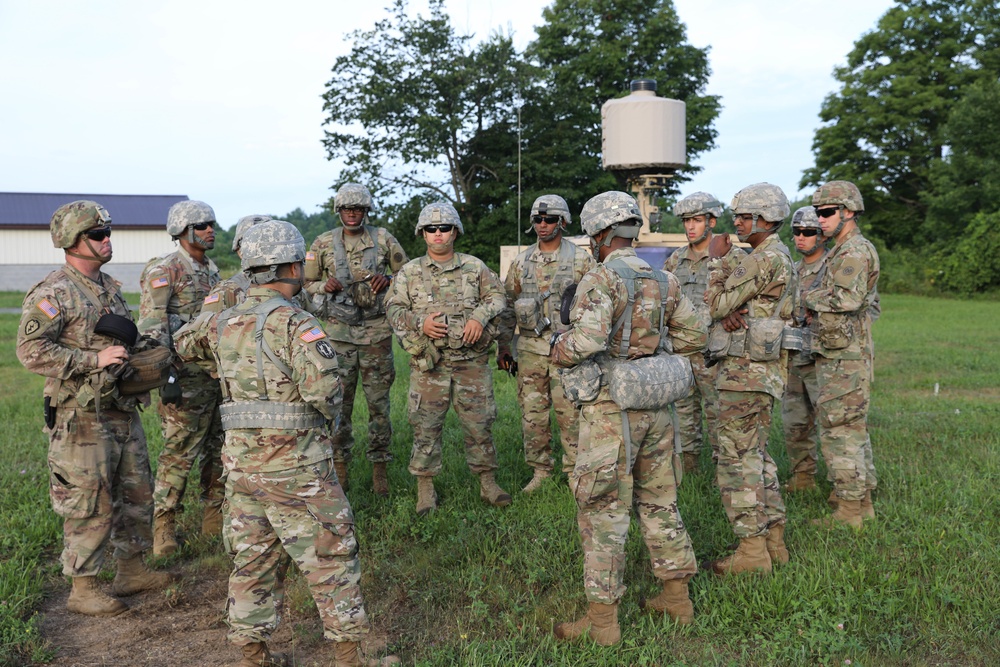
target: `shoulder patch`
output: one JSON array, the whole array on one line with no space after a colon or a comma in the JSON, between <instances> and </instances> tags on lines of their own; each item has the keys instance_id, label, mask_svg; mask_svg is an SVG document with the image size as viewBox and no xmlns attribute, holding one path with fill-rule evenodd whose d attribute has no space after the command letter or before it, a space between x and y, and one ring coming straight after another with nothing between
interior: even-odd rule
<instances>
[{"instance_id":1,"label":"shoulder patch","mask_svg":"<svg viewBox=\"0 0 1000 667\"><path fill-rule=\"evenodd\" d=\"M335 351L327 340L319 340L315 347L318 354L325 359L333 359L336 355Z\"/></svg>"},{"instance_id":2,"label":"shoulder patch","mask_svg":"<svg viewBox=\"0 0 1000 667\"><path fill-rule=\"evenodd\" d=\"M316 253L313 251L307 251L305 257L306 261L314 261L316 258Z\"/></svg>"},{"instance_id":3,"label":"shoulder patch","mask_svg":"<svg viewBox=\"0 0 1000 667\"><path fill-rule=\"evenodd\" d=\"M746 266L740 266L733 272L732 276L737 279L742 278L747 272Z\"/></svg>"},{"instance_id":4,"label":"shoulder patch","mask_svg":"<svg viewBox=\"0 0 1000 667\"><path fill-rule=\"evenodd\" d=\"M394 263L398 264L402 262L403 260L403 254L398 251L394 253L393 258Z\"/></svg>"},{"instance_id":5,"label":"shoulder patch","mask_svg":"<svg viewBox=\"0 0 1000 667\"><path fill-rule=\"evenodd\" d=\"M217 303L220 299L220 293L213 293L215 294L210 294L204 298L204 304L210 304Z\"/></svg>"},{"instance_id":6,"label":"shoulder patch","mask_svg":"<svg viewBox=\"0 0 1000 667\"><path fill-rule=\"evenodd\" d=\"M49 319L54 319L60 312L48 299L44 299L38 303L37 306Z\"/></svg>"},{"instance_id":7,"label":"shoulder patch","mask_svg":"<svg viewBox=\"0 0 1000 667\"><path fill-rule=\"evenodd\" d=\"M309 343L326 338L326 334L321 327L317 326L307 331L299 336L300 339L307 343Z\"/></svg>"},{"instance_id":8,"label":"shoulder patch","mask_svg":"<svg viewBox=\"0 0 1000 667\"><path fill-rule=\"evenodd\" d=\"M38 319L32 318L25 324L24 328L24 332L25 336L30 336L39 330L41 325Z\"/></svg>"},{"instance_id":9,"label":"shoulder patch","mask_svg":"<svg viewBox=\"0 0 1000 667\"><path fill-rule=\"evenodd\" d=\"M849 276L853 274L855 271L855 267L849 265L849 266L844 267L843 271L842 272L845 276Z\"/></svg>"},{"instance_id":10,"label":"shoulder patch","mask_svg":"<svg viewBox=\"0 0 1000 667\"><path fill-rule=\"evenodd\" d=\"M165 277L158 277L151 280L150 285L153 289L165 287L169 285L169 280Z\"/></svg>"}]
</instances>

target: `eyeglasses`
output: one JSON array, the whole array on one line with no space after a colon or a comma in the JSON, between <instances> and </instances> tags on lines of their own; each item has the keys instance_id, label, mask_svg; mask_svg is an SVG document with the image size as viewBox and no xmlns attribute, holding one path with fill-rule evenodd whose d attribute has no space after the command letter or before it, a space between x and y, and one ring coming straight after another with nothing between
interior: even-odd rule
<instances>
[{"instance_id":1,"label":"eyeglasses","mask_svg":"<svg viewBox=\"0 0 1000 667\"><path fill-rule=\"evenodd\" d=\"M817 209L816 213L819 218L826 218L831 217L837 213L841 209L838 207L833 207L835 208Z\"/></svg>"},{"instance_id":2,"label":"eyeglasses","mask_svg":"<svg viewBox=\"0 0 1000 667\"><path fill-rule=\"evenodd\" d=\"M367 213L368 209L364 207L343 207L338 210L342 213L363 214Z\"/></svg>"},{"instance_id":3,"label":"eyeglasses","mask_svg":"<svg viewBox=\"0 0 1000 667\"><path fill-rule=\"evenodd\" d=\"M738 214L734 216L734 221L747 222L753 222L754 218L753 214Z\"/></svg>"},{"instance_id":4,"label":"eyeglasses","mask_svg":"<svg viewBox=\"0 0 1000 667\"><path fill-rule=\"evenodd\" d=\"M215 224L215 221L209 221L205 222L197 223L190 226L197 231L203 231L209 228L214 228Z\"/></svg>"},{"instance_id":5,"label":"eyeglasses","mask_svg":"<svg viewBox=\"0 0 1000 667\"><path fill-rule=\"evenodd\" d=\"M423 227L423 231L430 233L435 233L439 232L446 233L450 233L454 229L454 225L448 224L442 224L438 225L430 225Z\"/></svg>"},{"instance_id":6,"label":"eyeglasses","mask_svg":"<svg viewBox=\"0 0 1000 667\"><path fill-rule=\"evenodd\" d=\"M819 232L819 230L812 228L793 228L793 235L796 236L815 237Z\"/></svg>"},{"instance_id":7,"label":"eyeglasses","mask_svg":"<svg viewBox=\"0 0 1000 667\"><path fill-rule=\"evenodd\" d=\"M86 230L84 233L87 237L89 239L96 242L100 242L111 236L111 230L110 226L103 226Z\"/></svg>"},{"instance_id":8,"label":"eyeglasses","mask_svg":"<svg viewBox=\"0 0 1000 667\"><path fill-rule=\"evenodd\" d=\"M531 217L531 222L534 224L559 224L562 220L561 216L543 215L535 215Z\"/></svg>"}]
</instances>

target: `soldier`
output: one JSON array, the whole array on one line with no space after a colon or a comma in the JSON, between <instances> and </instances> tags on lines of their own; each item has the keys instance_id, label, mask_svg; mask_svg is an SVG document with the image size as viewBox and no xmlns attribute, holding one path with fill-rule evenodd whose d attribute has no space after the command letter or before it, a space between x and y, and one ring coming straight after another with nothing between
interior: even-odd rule
<instances>
[{"instance_id":1,"label":"soldier","mask_svg":"<svg viewBox=\"0 0 1000 667\"><path fill-rule=\"evenodd\" d=\"M709 193L697 192L680 199L674 206L673 213L682 220L689 245L676 250L667 257L663 269L672 273L678 278L682 291L700 313L707 327L712 321L703 298L708 282L708 250L718 218L723 214L723 204ZM718 398L715 386L717 367L707 366L703 356L693 354L690 358L695 380L690 395L675 402L685 472L697 472L700 449L704 438L702 434L702 414L704 409L707 435L714 461L718 455ZM730 251L737 262L743 251L734 246Z\"/></svg>"},{"instance_id":2,"label":"soldier","mask_svg":"<svg viewBox=\"0 0 1000 667\"><path fill-rule=\"evenodd\" d=\"M565 472L571 472L575 464L578 428L578 416L575 408L564 395L557 371L549 363L550 337L569 328L560 321L561 300L567 287L578 283L595 262L586 250L563 238L563 234L570 221L568 206L562 197L550 193L536 199L531 210L531 222L538 241L516 257L508 270L505 282L509 318L513 317L520 328L517 346L518 397L522 412L522 428L526 463L533 469L533 477L523 490L526 494L537 490L552 473L554 464L549 410L554 406L564 453L562 467ZM498 364L502 370L512 370L514 361L511 353L512 331L505 328L498 343Z\"/></svg>"},{"instance_id":3,"label":"soldier","mask_svg":"<svg viewBox=\"0 0 1000 667\"><path fill-rule=\"evenodd\" d=\"M167 574L148 571L141 554L151 546L152 482L146 441L136 405L149 395L122 395L116 382L130 351L113 337L95 331L103 315L114 314L132 320L118 282L100 269L112 256L110 214L96 202L83 200L62 205L49 222L53 246L65 252L65 265L31 288L25 297L17 339L17 357L28 370L46 377L44 393L46 429L49 439L50 496L54 511L63 518L63 574L72 578L72 590L66 605L70 612L96 616L114 616L129 609L125 603L102 592L97 583L109 543L113 546L118 570L111 589L117 597L165 587L171 581Z\"/></svg>"},{"instance_id":4,"label":"soldier","mask_svg":"<svg viewBox=\"0 0 1000 667\"><path fill-rule=\"evenodd\" d=\"M216 284L205 298L202 307L202 312L220 312L233 306L243 301L250 284L249 278L246 273L239 271L231 277ZM241 217L235 228L232 249L237 256L241 258L241 241L247 230L255 225L272 219L271 216L257 214Z\"/></svg>"},{"instance_id":5,"label":"soldier","mask_svg":"<svg viewBox=\"0 0 1000 667\"><path fill-rule=\"evenodd\" d=\"M871 323L877 298L876 288L880 270L879 257L873 246L860 232L856 221L865 208L862 197L855 184L845 181L832 181L818 188L812 199L824 236L835 242L826 260L826 273L818 286L803 293L802 300L811 317L818 389L817 410L823 456L833 475L837 506L835 513L818 522L828 527L844 524L861 529L864 519L874 519L875 514L870 495L877 483L867 423L872 367Z\"/></svg>"},{"instance_id":6,"label":"soldier","mask_svg":"<svg viewBox=\"0 0 1000 667\"><path fill-rule=\"evenodd\" d=\"M189 472L195 460L200 457L200 483L203 512L201 531L203 535L218 535L222 526L221 508L224 490L220 457L222 431L218 410L221 397L218 381L193 364L183 364L178 370L178 386L169 385L161 390L159 410L163 433L163 448L159 456L154 493L154 555L165 556L177 550L175 516L181 509ZM204 202L191 200L176 203L169 209L166 230L180 246L177 251L152 260L146 266L140 278L141 288L139 330L170 349L174 349L173 334L199 314L205 298L220 279L218 268L205 252L214 247L216 220L214 210Z\"/></svg>"},{"instance_id":7,"label":"soldier","mask_svg":"<svg viewBox=\"0 0 1000 667\"><path fill-rule=\"evenodd\" d=\"M294 305L294 296L302 289L306 251L302 235L288 222L271 220L254 225L243 238L242 266L251 284L243 303L219 313L205 313L178 336L178 350L184 359L220 371L224 400L221 410L226 439L221 458L226 470L227 521L224 538L235 565L229 579L228 639L243 649L242 667L285 664L283 655L271 653L266 643L277 626L284 596L283 577L293 559L307 581L325 628L323 636L336 643L336 665L388 664L395 659L361 662L357 644L369 628L360 588L361 575L353 513L332 465L332 444L326 424L337 420L343 392L335 351L317 319Z\"/></svg>"},{"instance_id":8,"label":"soldier","mask_svg":"<svg viewBox=\"0 0 1000 667\"><path fill-rule=\"evenodd\" d=\"M442 430L449 406L453 406L465 432L466 459L471 471L479 476L481 499L494 506L508 506L512 497L495 483L496 455L490 430L497 414L487 353L499 327L496 320L506 306L503 287L495 273L476 257L454 252L454 241L465 230L455 208L447 202L436 202L423 207L414 232L427 243L427 254L406 264L395 276L386 301L387 318L405 350L411 354L408 412L414 433L409 471L418 481L417 514L424 515L434 510L437 501L432 479L441 471Z\"/></svg>"},{"instance_id":9,"label":"soldier","mask_svg":"<svg viewBox=\"0 0 1000 667\"><path fill-rule=\"evenodd\" d=\"M657 409L623 410L612 399L606 379L599 379L581 406L578 457L569 483L578 505L577 518L584 550L584 583L589 606L587 616L575 622L558 624L554 630L556 637L569 640L587 634L601 646L619 642L618 603L624 593L625 545L633 500L656 577L663 582L662 593L645 604L649 610L668 614L680 624L692 623L694 613L686 582L698 571L693 549L677 507L672 424L666 406ZM622 192L606 192L586 202L580 220L598 264L580 282L571 313L572 328L552 342L551 364L582 369L595 362L605 377L614 364L655 355L668 339L674 352L688 354L705 348L706 328L702 318L682 292L674 275L651 269L630 247L643 221L634 198ZM570 378L563 378L570 391L576 391Z\"/></svg>"},{"instance_id":10,"label":"soldier","mask_svg":"<svg viewBox=\"0 0 1000 667\"><path fill-rule=\"evenodd\" d=\"M389 273L396 273L408 260L400 244L387 230L368 224L368 215L372 207L372 198L366 187L355 183L346 183L335 194L335 208L344 226L321 234L313 243L306 259L306 289L313 297L316 312L324 318L326 332L338 354L340 371L345 389L341 420L334 436L334 459L338 475L345 489L349 488L348 471L353 446L352 419L356 390L359 378L367 401L370 417L367 459L373 463L373 492L383 497L389 494L387 466L392 459L391 446L390 392L395 376L392 348L392 332L386 320L384 300L390 281Z\"/></svg>"},{"instance_id":11,"label":"soldier","mask_svg":"<svg viewBox=\"0 0 1000 667\"><path fill-rule=\"evenodd\" d=\"M788 378L782 402L782 418L785 441L792 475L785 488L788 493L816 488L815 477L818 457L816 440L815 405L818 394L815 365L811 351L806 348L789 354ZM803 256L794 266L798 286L793 311L793 325L808 331L807 315L801 301L801 293L819 285L825 273L826 248L818 219L812 206L805 206L796 210L791 218L795 248ZM810 338L806 332L804 340Z\"/></svg>"},{"instance_id":12,"label":"soldier","mask_svg":"<svg viewBox=\"0 0 1000 667\"><path fill-rule=\"evenodd\" d=\"M735 195L731 205L739 241L750 243L753 251L736 262L728 259L732 244L727 234L714 237L709 248L711 274L704 298L714 321L709 339L709 351L719 362L717 381L720 414L717 480L727 515L740 544L734 554L711 563L712 570L721 575L757 570L771 572L773 561L784 564L789 558L784 542L785 510L781 497L774 461L766 450L774 401L782 397L787 373L787 352L780 347L785 322L791 319L794 293L794 275L789 251L775 234L789 211L788 199L779 187L762 182L745 188Z\"/></svg>"}]
</instances>

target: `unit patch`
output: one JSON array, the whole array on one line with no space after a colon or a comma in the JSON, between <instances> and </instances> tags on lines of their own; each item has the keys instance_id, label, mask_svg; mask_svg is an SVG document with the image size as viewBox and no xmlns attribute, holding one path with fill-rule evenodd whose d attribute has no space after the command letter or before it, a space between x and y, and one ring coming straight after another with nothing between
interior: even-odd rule
<instances>
[{"instance_id":1,"label":"unit patch","mask_svg":"<svg viewBox=\"0 0 1000 667\"><path fill-rule=\"evenodd\" d=\"M745 266L740 266L735 269L732 275L736 278L741 278L746 274L747 270Z\"/></svg>"},{"instance_id":2,"label":"unit patch","mask_svg":"<svg viewBox=\"0 0 1000 667\"><path fill-rule=\"evenodd\" d=\"M328 341L324 340L321 340L316 343L316 351L323 357L327 359L333 359L336 355L335 351Z\"/></svg>"},{"instance_id":3,"label":"unit patch","mask_svg":"<svg viewBox=\"0 0 1000 667\"><path fill-rule=\"evenodd\" d=\"M25 325L24 329L24 333L26 336L30 336L39 330L40 326L40 322L36 319L30 319Z\"/></svg>"}]
</instances>

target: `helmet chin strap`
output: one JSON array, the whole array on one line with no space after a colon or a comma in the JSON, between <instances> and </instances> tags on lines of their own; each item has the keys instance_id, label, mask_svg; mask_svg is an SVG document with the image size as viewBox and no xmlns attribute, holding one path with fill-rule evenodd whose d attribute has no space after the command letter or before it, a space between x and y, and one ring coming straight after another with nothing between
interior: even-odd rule
<instances>
[{"instance_id":1,"label":"helmet chin strap","mask_svg":"<svg viewBox=\"0 0 1000 667\"><path fill-rule=\"evenodd\" d=\"M836 238L842 231L847 222L854 220L856 220L856 214L848 218L844 217L844 208L838 208L839 224L831 233L827 238Z\"/></svg>"},{"instance_id":2,"label":"helmet chin strap","mask_svg":"<svg viewBox=\"0 0 1000 667\"><path fill-rule=\"evenodd\" d=\"M103 265L111 260L111 256L105 257L101 256L91 243L90 239L84 235L83 239L85 244L92 254L89 256L73 252L67 249L63 252L68 255L73 257L90 261L96 261Z\"/></svg>"},{"instance_id":3,"label":"helmet chin strap","mask_svg":"<svg viewBox=\"0 0 1000 667\"><path fill-rule=\"evenodd\" d=\"M804 256L809 257L815 254L823 249L823 245L819 242L820 236L818 235L813 239L816 239L812 248L808 250L798 250L799 253Z\"/></svg>"},{"instance_id":4,"label":"helmet chin strap","mask_svg":"<svg viewBox=\"0 0 1000 667\"><path fill-rule=\"evenodd\" d=\"M702 234L699 238L689 241L689 245L693 246L698 244L705 240L709 235L711 233L711 229L706 219L704 230Z\"/></svg>"},{"instance_id":5,"label":"helmet chin strap","mask_svg":"<svg viewBox=\"0 0 1000 667\"><path fill-rule=\"evenodd\" d=\"M212 248L195 235L195 231L193 226L188 226L187 230L188 232L188 241L193 245L204 250L208 250L212 249Z\"/></svg>"}]
</instances>

